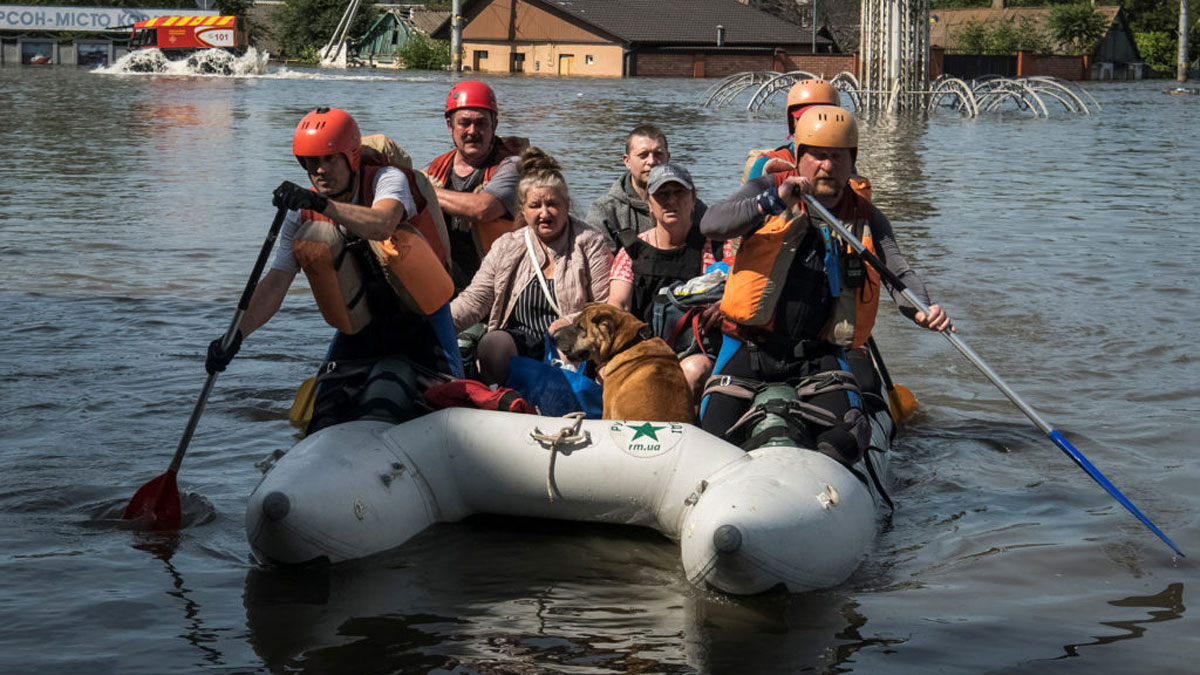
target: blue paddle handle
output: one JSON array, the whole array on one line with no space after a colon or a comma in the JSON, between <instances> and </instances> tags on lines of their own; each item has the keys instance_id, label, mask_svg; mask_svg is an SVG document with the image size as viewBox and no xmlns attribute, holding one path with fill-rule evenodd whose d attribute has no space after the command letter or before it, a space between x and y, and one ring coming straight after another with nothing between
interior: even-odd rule
<instances>
[{"instance_id":1,"label":"blue paddle handle","mask_svg":"<svg viewBox=\"0 0 1200 675\"><path fill-rule=\"evenodd\" d=\"M1047 435L1050 439L1080 467L1129 511L1181 557L1186 557L1170 538L1157 527L1129 500L1079 451L1057 430L1052 429Z\"/></svg>"},{"instance_id":2,"label":"blue paddle handle","mask_svg":"<svg viewBox=\"0 0 1200 675\"><path fill-rule=\"evenodd\" d=\"M968 346L948 329L940 333L978 369L1019 409L1063 451L1119 502L1180 556L1186 557L1176 545L1138 509L1073 446L1058 431L1054 429L1030 406L1024 401ZM874 267L889 284L922 313L929 315L929 308L913 293L833 215L810 195L804 195L803 199L814 214L818 216L870 264Z\"/></svg>"}]
</instances>

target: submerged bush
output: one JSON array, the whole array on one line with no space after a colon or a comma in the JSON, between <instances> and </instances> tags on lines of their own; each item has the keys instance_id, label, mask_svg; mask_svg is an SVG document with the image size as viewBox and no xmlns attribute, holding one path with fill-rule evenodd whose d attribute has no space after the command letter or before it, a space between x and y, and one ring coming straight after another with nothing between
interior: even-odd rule
<instances>
[{"instance_id":1,"label":"submerged bush","mask_svg":"<svg viewBox=\"0 0 1200 675\"><path fill-rule=\"evenodd\" d=\"M431 39L424 35L418 33L411 36L397 51L397 57L409 69L434 70L447 69L451 63L450 45L448 41Z\"/></svg>"}]
</instances>

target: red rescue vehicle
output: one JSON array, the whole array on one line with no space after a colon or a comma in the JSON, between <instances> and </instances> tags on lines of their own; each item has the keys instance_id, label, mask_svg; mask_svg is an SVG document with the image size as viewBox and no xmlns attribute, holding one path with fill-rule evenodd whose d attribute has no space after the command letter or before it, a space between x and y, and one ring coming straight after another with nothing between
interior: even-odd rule
<instances>
[{"instance_id":1,"label":"red rescue vehicle","mask_svg":"<svg viewBox=\"0 0 1200 675\"><path fill-rule=\"evenodd\" d=\"M245 53L248 43L244 19L232 16L164 16L133 23L129 46L130 50L157 48L169 59L183 58L197 51L216 48L240 55Z\"/></svg>"}]
</instances>

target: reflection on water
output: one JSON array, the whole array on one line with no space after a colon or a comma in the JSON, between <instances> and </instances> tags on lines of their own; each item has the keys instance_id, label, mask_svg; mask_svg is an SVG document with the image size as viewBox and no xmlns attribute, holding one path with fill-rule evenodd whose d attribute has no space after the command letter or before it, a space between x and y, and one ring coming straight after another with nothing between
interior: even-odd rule
<instances>
[{"instance_id":1,"label":"reflection on water","mask_svg":"<svg viewBox=\"0 0 1200 675\"><path fill-rule=\"evenodd\" d=\"M302 284L217 382L179 477L191 523L170 541L145 540L115 523L136 488L165 469L204 379L203 350L226 327L273 214L269 194L281 180L304 180L289 148L295 122L316 105L345 105L368 131L389 133L421 164L449 147L442 111L449 74L276 69L254 76L121 75L60 68L2 68L0 86L7 115L0 139L10 169L0 182L0 418L0 538L0 597L5 601L3 672L162 673L223 667L234 672L566 671L601 672L988 672L1039 669L1029 654L1081 672L1191 672L1200 656L1184 585L1190 571L1089 479L939 338L910 328L884 302L876 333L893 379L914 391L922 407L901 432L889 472L897 509L867 561L844 586L824 593L731 599L686 584L675 545L650 531L480 520L435 529L392 555L315 573L252 568L242 520L246 497L260 476L253 462L296 443L286 415L296 386L313 371L331 336ZM1195 97L1167 97L1152 83L1088 85L1105 109L1091 119L863 119L860 162L910 261L952 315L964 339L1187 551L1197 548L1197 414L1200 402L1193 338L1200 330L1195 284L1197 196L1186 178L1200 172ZM618 177L625 133L640 123L658 123L710 203L736 190L748 149L782 145L778 115L698 107L708 83L689 80L590 81L490 77L501 98L500 133L526 136L562 161L578 215Z\"/></svg>"},{"instance_id":2,"label":"reflection on water","mask_svg":"<svg viewBox=\"0 0 1200 675\"><path fill-rule=\"evenodd\" d=\"M434 668L465 668L472 672L555 672L559 667L611 672L795 672L823 663L827 673L865 647L904 642L862 635L866 620L855 601L839 591L794 595L779 593L734 599L690 587L679 577L676 547L652 532L613 527L476 518L460 526L433 528L397 552L368 561L322 569L254 569L247 573L243 598L254 649L272 669L295 668L316 673L353 660L358 672L426 672ZM502 570L507 580L497 585L496 570Z\"/></svg>"},{"instance_id":3,"label":"reflection on water","mask_svg":"<svg viewBox=\"0 0 1200 675\"><path fill-rule=\"evenodd\" d=\"M1101 625L1116 628L1125 632L1115 635L1097 637L1093 642L1070 644L1064 646L1065 656L1060 658L1079 656L1081 649L1093 646L1106 645L1121 641L1143 637L1149 624L1181 619L1186 609L1183 602L1183 593L1184 585L1180 583L1172 583L1159 593L1149 596L1133 596L1109 602L1115 607L1149 608L1148 614L1150 618L1138 620L1123 620L1101 621Z\"/></svg>"}]
</instances>

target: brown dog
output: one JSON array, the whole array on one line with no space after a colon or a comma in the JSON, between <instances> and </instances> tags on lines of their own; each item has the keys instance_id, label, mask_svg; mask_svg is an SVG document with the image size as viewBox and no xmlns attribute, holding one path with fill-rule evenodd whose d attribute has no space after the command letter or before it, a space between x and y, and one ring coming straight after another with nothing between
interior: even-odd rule
<instances>
[{"instance_id":1,"label":"brown dog","mask_svg":"<svg viewBox=\"0 0 1200 675\"><path fill-rule=\"evenodd\" d=\"M648 326L630 313L605 303L589 303L572 323L556 332L554 338L557 348L570 360L576 362L590 361L598 367L603 380L603 419L694 422L694 406L690 389L675 353L661 338L651 336Z\"/></svg>"}]
</instances>

